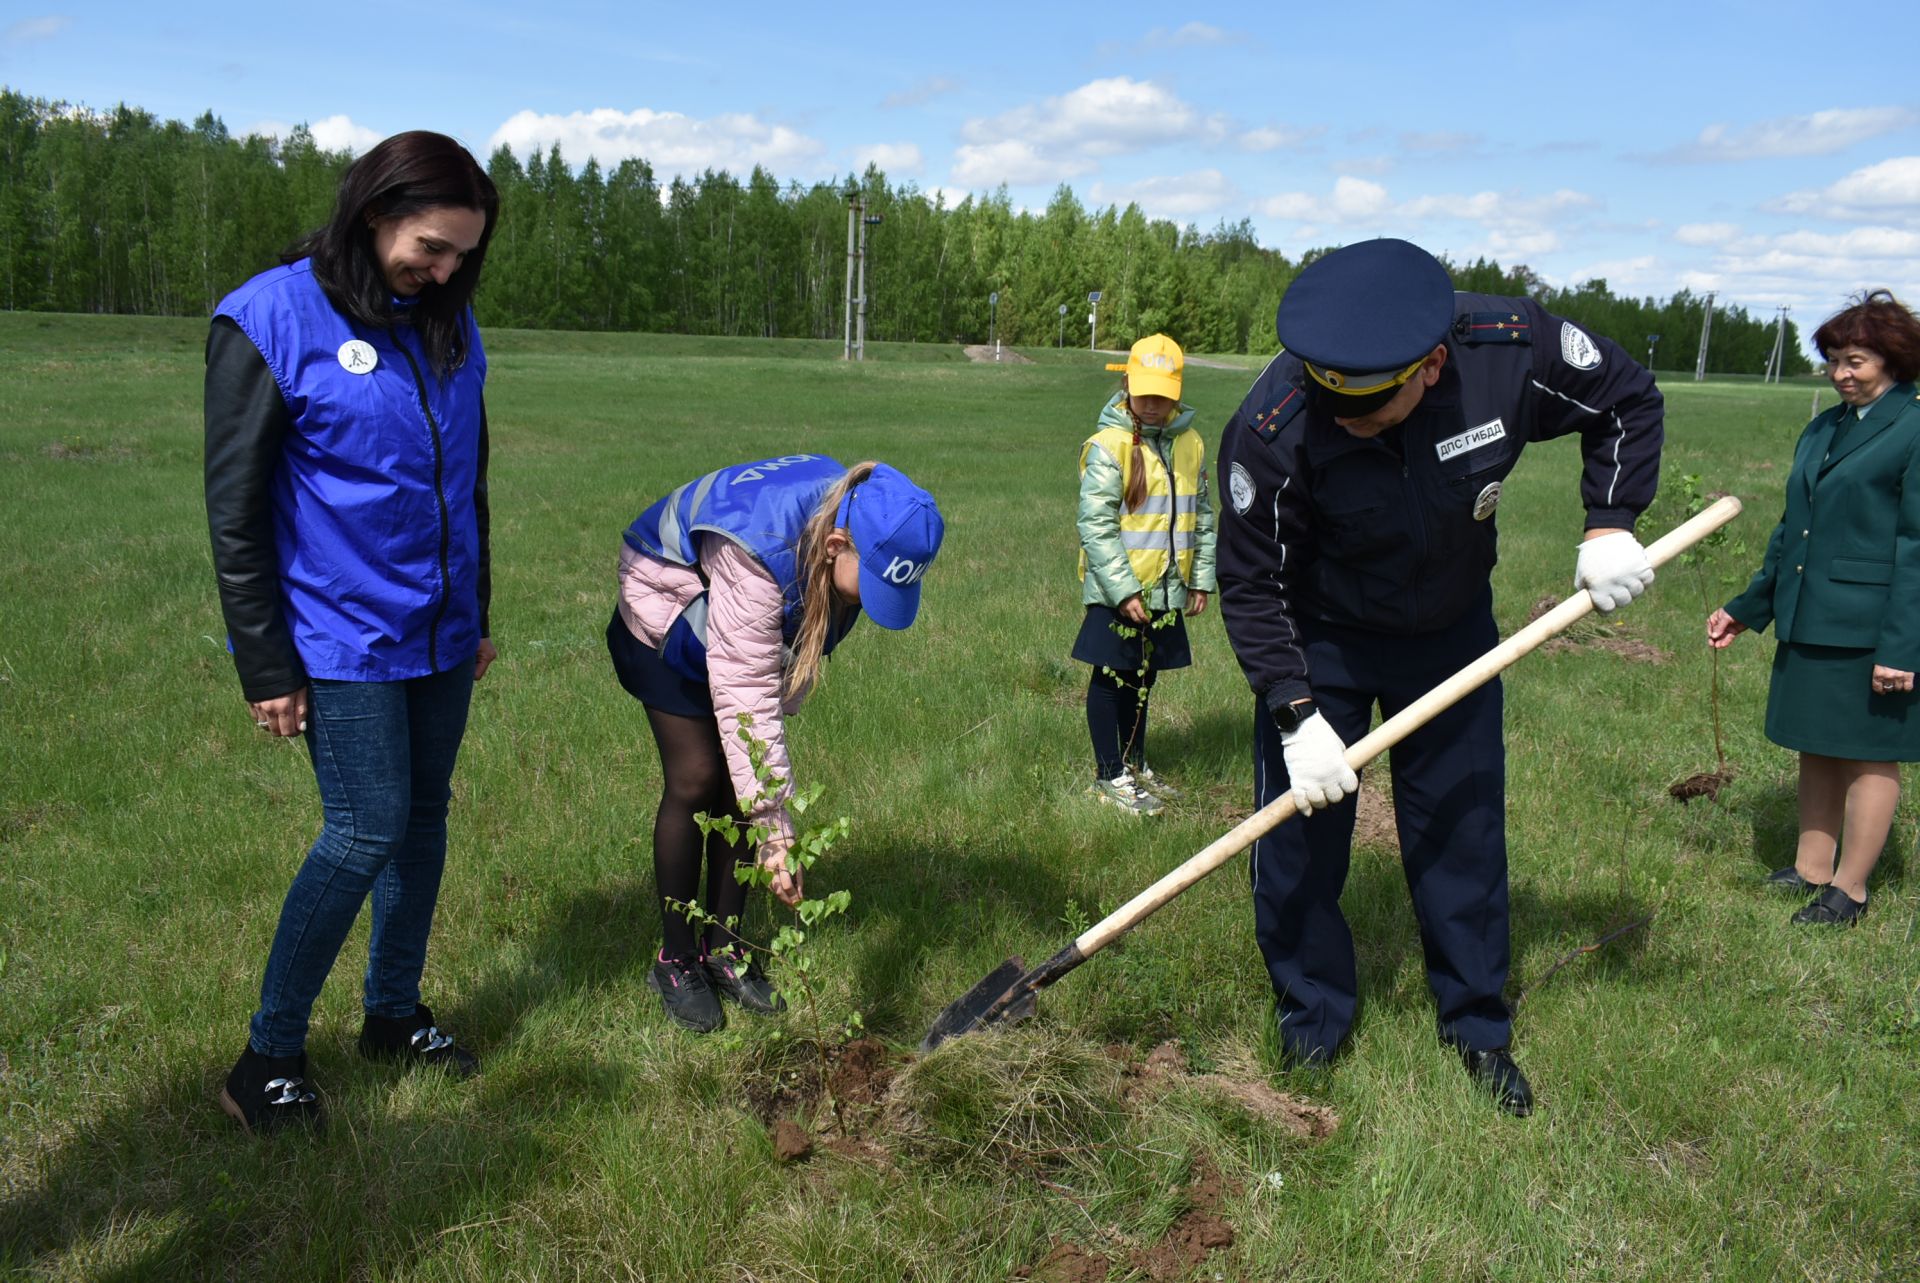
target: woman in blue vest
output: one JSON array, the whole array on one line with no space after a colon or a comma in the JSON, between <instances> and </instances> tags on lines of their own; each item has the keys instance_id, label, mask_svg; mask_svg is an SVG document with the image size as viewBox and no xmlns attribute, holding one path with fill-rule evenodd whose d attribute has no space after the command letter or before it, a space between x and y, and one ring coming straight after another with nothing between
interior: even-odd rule
<instances>
[{"instance_id":1,"label":"woman in blue vest","mask_svg":"<svg viewBox=\"0 0 1920 1283\"><path fill-rule=\"evenodd\" d=\"M445 856L450 781L474 683L490 665L484 357L470 304L499 208L495 187L465 149L445 135L411 131L383 141L345 170L330 221L292 248L281 266L255 277L221 301L210 327L205 390L205 490L221 604L245 699L262 733L304 737L318 786L324 822L283 903L246 1048L226 1080L220 1103L251 1132L321 1117L318 1094L307 1080L305 1045L311 1008L365 899L374 900L359 1052L471 1075L478 1061L439 1027L418 992Z\"/></svg>"},{"instance_id":2,"label":"woman in blue vest","mask_svg":"<svg viewBox=\"0 0 1920 1283\"><path fill-rule=\"evenodd\" d=\"M1777 641L1764 731L1770 740L1799 753L1799 832L1794 861L1769 875L1770 885L1813 898L1791 918L1801 924L1852 925L1868 908L1867 882L1887 841L1900 793L1899 763L1920 760L1920 709L1913 676L1920 667L1920 397L1920 319L1886 291L1879 290L1825 321L1813 337L1842 403L1812 420L1799 439L1787 484L1784 516L1769 538L1762 565L1744 592L1707 619L1709 645L1724 648L1741 632L1774 625Z\"/></svg>"},{"instance_id":3,"label":"woman in blue vest","mask_svg":"<svg viewBox=\"0 0 1920 1283\"><path fill-rule=\"evenodd\" d=\"M673 1022L700 1034L724 1025L719 995L764 1015L784 1006L732 929L744 912L747 890L733 875L752 856L745 846L702 833L695 814L734 815L767 834L757 853L777 898L790 905L801 899L801 870L786 860L795 832L786 804L793 791L783 718L796 711L822 673L822 663L864 613L884 629L905 629L918 613L922 577L938 552L945 526L932 496L891 466L864 461L849 468L826 456L800 453L724 468L688 482L647 508L624 534L617 605L606 638L620 684L644 706L662 763L663 790L653 829L654 868L664 939L648 978ZM697 902L716 921L700 929L676 906ZM765 747L759 772L742 731Z\"/></svg>"}]
</instances>

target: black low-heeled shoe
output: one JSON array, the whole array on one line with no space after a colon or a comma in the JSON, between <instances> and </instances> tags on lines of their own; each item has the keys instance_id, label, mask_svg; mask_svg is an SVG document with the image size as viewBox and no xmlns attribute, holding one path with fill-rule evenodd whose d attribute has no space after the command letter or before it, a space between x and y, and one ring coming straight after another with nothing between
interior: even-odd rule
<instances>
[{"instance_id":1,"label":"black low-heeled shoe","mask_svg":"<svg viewBox=\"0 0 1920 1283\"><path fill-rule=\"evenodd\" d=\"M1855 901L1838 887L1829 885L1810 903L1792 915L1791 922L1797 924L1854 926L1867 910L1867 901Z\"/></svg>"},{"instance_id":2,"label":"black low-heeled shoe","mask_svg":"<svg viewBox=\"0 0 1920 1283\"><path fill-rule=\"evenodd\" d=\"M420 1002L412 1017L397 1020L366 1013L358 1044L359 1053L369 1059L398 1061L409 1066L429 1067L445 1071L458 1078L471 1078L481 1070L478 1057L437 1026L430 1008Z\"/></svg>"},{"instance_id":3,"label":"black low-heeled shoe","mask_svg":"<svg viewBox=\"0 0 1920 1283\"><path fill-rule=\"evenodd\" d=\"M1767 876L1765 883L1768 888L1800 895L1812 895L1822 890L1829 883L1813 883L1800 874L1794 865L1789 865L1783 868L1777 869Z\"/></svg>"}]
</instances>

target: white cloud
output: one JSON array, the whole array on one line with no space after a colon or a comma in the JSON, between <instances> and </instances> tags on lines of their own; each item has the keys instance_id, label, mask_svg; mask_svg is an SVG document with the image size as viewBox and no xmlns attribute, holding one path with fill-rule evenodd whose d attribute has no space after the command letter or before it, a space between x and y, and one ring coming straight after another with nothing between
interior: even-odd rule
<instances>
[{"instance_id":1,"label":"white cloud","mask_svg":"<svg viewBox=\"0 0 1920 1283\"><path fill-rule=\"evenodd\" d=\"M1765 207L1774 212L1823 215L1841 219L1881 218L1890 216L1920 217L1920 156L1892 158L1855 171L1823 189L1810 189L1791 193Z\"/></svg>"},{"instance_id":2,"label":"white cloud","mask_svg":"<svg viewBox=\"0 0 1920 1283\"><path fill-rule=\"evenodd\" d=\"M502 124L489 139L488 151L504 145L519 157L558 145L569 164L582 165L590 156L609 167L631 157L645 158L658 173L688 175L710 168L743 175L759 164L779 174L809 167L825 153L824 144L786 126L763 121L753 114L729 113L705 119L641 108L628 112L603 108L560 115L521 110Z\"/></svg>"},{"instance_id":3,"label":"white cloud","mask_svg":"<svg viewBox=\"0 0 1920 1283\"><path fill-rule=\"evenodd\" d=\"M945 76L933 76L918 80L904 89L890 94L882 100L881 107L887 110L905 109L920 106L933 99L957 91L961 86L961 81Z\"/></svg>"},{"instance_id":4,"label":"white cloud","mask_svg":"<svg viewBox=\"0 0 1920 1283\"><path fill-rule=\"evenodd\" d=\"M1202 22L1189 22L1171 32L1157 28L1147 33L1141 43L1147 48L1213 46L1233 43L1237 37L1225 30Z\"/></svg>"},{"instance_id":5,"label":"white cloud","mask_svg":"<svg viewBox=\"0 0 1920 1283\"><path fill-rule=\"evenodd\" d=\"M1324 127L1318 126L1306 127L1266 126L1241 131L1235 140L1236 144L1241 150L1249 152L1265 152L1285 147L1296 146L1312 141L1324 133Z\"/></svg>"},{"instance_id":6,"label":"white cloud","mask_svg":"<svg viewBox=\"0 0 1920 1283\"><path fill-rule=\"evenodd\" d=\"M1457 132L1434 131L1430 132L1402 132L1399 136L1399 144L1405 151L1430 154L1449 154L1478 149L1485 141L1480 134Z\"/></svg>"},{"instance_id":7,"label":"white cloud","mask_svg":"<svg viewBox=\"0 0 1920 1283\"><path fill-rule=\"evenodd\" d=\"M869 165L875 165L890 176L897 174L918 174L924 168L924 156L919 146L911 143L888 144L882 143L856 148L853 152L857 168L863 172Z\"/></svg>"},{"instance_id":8,"label":"white cloud","mask_svg":"<svg viewBox=\"0 0 1920 1283\"><path fill-rule=\"evenodd\" d=\"M1670 294L1673 289L1670 275L1655 255L1640 255L1627 258L1595 261L1584 265L1571 274L1569 280L1574 284L1592 280L1605 280L1616 297L1647 294Z\"/></svg>"},{"instance_id":9,"label":"white cloud","mask_svg":"<svg viewBox=\"0 0 1920 1283\"><path fill-rule=\"evenodd\" d=\"M961 131L969 144L989 145L1016 140L1057 153L1077 152L1085 156L1117 155L1167 143L1220 140L1227 131L1223 120L1203 118L1193 107L1157 84L1123 76L1094 80L1066 94L1016 108L995 117L968 120Z\"/></svg>"},{"instance_id":10,"label":"white cloud","mask_svg":"<svg viewBox=\"0 0 1920 1283\"><path fill-rule=\"evenodd\" d=\"M23 19L10 24L0 39L9 48L55 38L71 24L72 18L62 15L48 15Z\"/></svg>"},{"instance_id":11,"label":"white cloud","mask_svg":"<svg viewBox=\"0 0 1920 1283\"><path fill-rule=\"evenodd\" d=\"M1206 169L1181 175L1157 177L1126 184L1095 183L1090 190L1091 201L1096 206L1137 204L1150 217L1187 221L1195 216L1223 210L1241 201L1239 189L1218 169Z\"/></svg>"},{"instance_id":12,"label":"white cloud","mask_svg":"<svg viewBox=\"0 0 1920 1283\"><path fill-rule=\"evenodd\" d=\"M1765 312L1782 303L1793 307L1803 332L1808 332L1861 289L1887 287L1905 299L1920 297L1920 230L1875 226L1829 233L1798 230L1776 235L1742 234L1721 246L1708 262L1667 274L1659 294L1676 287L1671 282L1695 291L1715 290L1723 303L1739 301L1751 311Z\"/></svg>"},{"instance_id":13,"label":"white cloud","mask_svg":"<svg viewBox=\"0 0 1920 1283\"><path fill-rule=\"evenodd\" d=\"M1099 57L1149 54L1171 50L1194 48L1211 48L1253 42L1254 37L1194 20L1174 29L1159 27L1148 30L1135 41L1116 40L1104 41L1097 46L1096 52Z\"/></svg>"},{"instance_id":14,"label":"white cloud","mask_svg":"<svg viewBox=\"0 0 1920 1283\"><path fill-rule=\"evenodd\" d=\"M964 186L994 187L999 185L1052 184L1085 173L1093 167L1091 162L1044 155L1030 143L1022 141L1004 141L989 144L963 145L957 149L952 175L955 182Z\"/></svg>"},{"instance_id":15,"label":"white cloud","mask_svg":"<svg viewBox=\"0 0 1920 1283\"><path fill-rule=\"evenodd\" d=\"M332 152L348 151L360 156L387 136L381 132L358 124L344 114L337 114L308 122L307 127L320 150ZM240 131L241 135L285 139L296 126L281 121L265 120L254 124Z\"/></svg>"},{"instance_id":16,"label":"white cloud","mask_svg":"<svg viewBox=\"0 0 1920 1283\"><path fill-rule=\"evenodd\" d=\"M1693 142L1670 148L1651 157L1656 161L1678 163L1720 162L1765 158L1817 156L1833 154L1862 141L1920 123L1920 112L1906 106L1848 109L1835 109L1759 122L1740 129L1719 122L1705 127Z\"/></svg>"},{"instance_id":17,"label":"white cloud","mask_svg":"<svg viewBox=\"0 0 1920 1283\"><path fill-rule=\"evenodd\" d=\"M1374 155L1362 156L1356 155L1335 160L1332 165L1336 173L1352 175L1383 175L1393 170L1395 163L1391 157L1384 155Z\"/></svg>"},{"instance_id":18,"label":"white cloud","mask_svg":"<svg viewBox=\"0 0 1920 1283\"><path fill-rule=\"evenodd\" d=\"M1557 227L1569 214L1597 207L1599 202L1588 194L1565 189L1535 196L1489 191L1467 194L1436 193L1394 203L1386 186L1350 174L1338 177L1330 193L1289 192L1266 198L1256 205L1260 212L1274 218L1340 225L1418 224L1452 221L1470 223L1487 231L1490 251L1508 257L1534 255L1559 247Z\"/></svg>"},{"instance_id":19,"label":"white cloud","mask_svg":"<svg viewBox=\"0 0 1920 1283\"><path fill-rule=\"evenodd\" d=\"M1673 239L1680 244L1691 246L1711 246L1724 245L1738 237L1742 231L1737 225L1723 222L1686 224L1678 227L1673 231Z\"/></svg>"}]
</instances>

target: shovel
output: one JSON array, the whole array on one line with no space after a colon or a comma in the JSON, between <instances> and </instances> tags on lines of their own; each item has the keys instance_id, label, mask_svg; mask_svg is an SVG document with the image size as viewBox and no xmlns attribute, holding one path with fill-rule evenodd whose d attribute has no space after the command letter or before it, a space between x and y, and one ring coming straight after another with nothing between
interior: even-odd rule
<instances>
[{"instance_id":1,"label":"shovel","mask_svg":"<svg viewBox=\"0 0 1920 1283\"><path fill-rule=\"evenodd\" d=\"M1275 827L1297 814L1291 791L1255 813L1075 939L1069 945L1030 971L1018 955L1007 959L939 1014L919 1046L923 1055L948 1040L989 1025L1020 1020L1034 1013L1036 992L1060 979ZM1582 589L1458 672L1347 749L1346 761L1357 772L1464 696L1594 609L1590 595ZM1662 566L1732 520L1742 510L1739 500L1728 495L1646 548L1652 566Z\"/></svg>"}]
</instances>

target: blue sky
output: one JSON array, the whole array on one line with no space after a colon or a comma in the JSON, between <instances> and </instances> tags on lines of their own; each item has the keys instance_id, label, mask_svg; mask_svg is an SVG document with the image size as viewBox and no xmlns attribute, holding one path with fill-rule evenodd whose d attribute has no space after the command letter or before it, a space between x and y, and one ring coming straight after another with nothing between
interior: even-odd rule
<instances>
[{"instance_id":1,"label":"blue sky","mask_svg":"<svg viewBox=\"0 0 1920 1283\"><path fill-rule=\"evenodd\" d=\"M1065 182L1091 207L1137 201L1149 214L1203 226L1250 217L1263 244L1287 251L1398 234L1455 257L1523 262L1557 285L1603 276L1616 292L1665 296L1685 286L1766 314L1785 303L1807 330L1859 288L1883 285L1920 304L1920 91L1908 70L1907 32L1888 9L1849 13L1781 3L1387 5L1052 6L983 4L844 7L542 3L349 6L107 2L39 9L10 2L0 17L0 82L26 94L107 109L121 100L176 119L211 109L237 132L275 132L305 121L325 145L362 147L401 128L440 128L483 153L504 142L520 154L558 142L571 161L644 155L661 174L764 165L783 181L833 178L877 160L890 177L958 198L1006 184L1016 204L1039 208Z\"/></svg>"}]
</instances>

